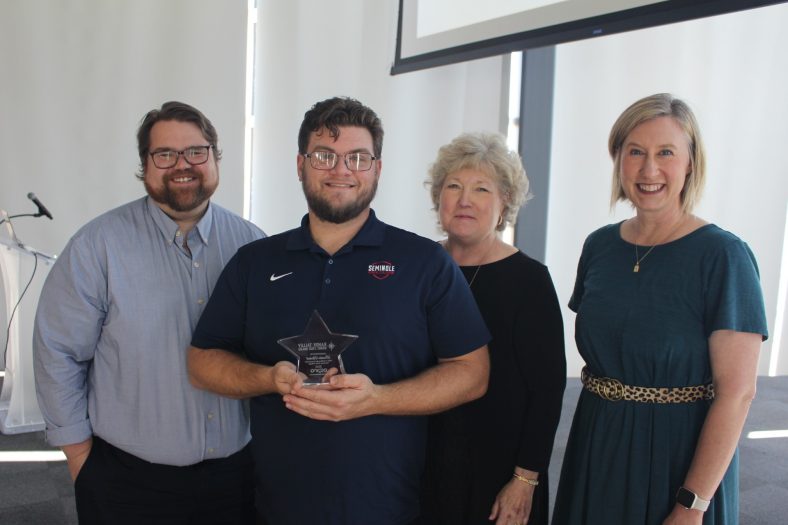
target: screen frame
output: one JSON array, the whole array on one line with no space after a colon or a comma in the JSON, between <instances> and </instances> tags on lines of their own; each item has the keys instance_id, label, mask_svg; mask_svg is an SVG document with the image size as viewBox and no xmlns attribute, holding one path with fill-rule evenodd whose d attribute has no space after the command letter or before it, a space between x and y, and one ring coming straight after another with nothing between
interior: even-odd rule
<instances>
[{"instance_id":1,"label":"screen frame","mask_svg":"<svg viewBox=\"0 0 788 525\"><path fill-rule=\"evenodd\" d=\"M403 35L403 12L405 0L399 0L399 6L395 58L390 73L394 75L524 50L569 42L662 25L783 3L788 0L670 0L559 24L522 32L515 33L403 58L401 53L403 38L415 38L415 35Z\"/></svg>"}]
</instances>

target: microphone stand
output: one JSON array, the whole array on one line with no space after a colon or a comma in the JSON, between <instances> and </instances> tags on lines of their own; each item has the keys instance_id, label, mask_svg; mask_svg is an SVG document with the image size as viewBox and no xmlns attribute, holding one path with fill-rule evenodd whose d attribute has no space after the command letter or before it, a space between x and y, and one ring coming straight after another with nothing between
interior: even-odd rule
<instances>
[{"instance_id":1,"label":"microphone stand","mask_svg":"<svg viewBox=\"0 0 788 525\"><path fill-rule=\"evenodd\" d=\"M30 300L25 307L22 300L29 291L35 296L40 293L41 277L33 284L40 264L51 265L55 260L55 256L50 256L22 243L16 235L11 219L5 210L0 209L0 224L4 224L0 231L0 299L7 322L1 322L6 344L1 345L0 365L5 372L0 393L0 432L8 434L40 430L44 428L43 417L36 400L31 347L34 311L29 309ZM21 275L29 265L32 261L32 271L28 280ZM20 214L12 217L37 216L33 214Z\"/></svg>"},{"instance_id":2,"label":"microphone stand","mask_svg":"<svg viewBox=\"0 0 788 525\"><path fill-rule=\"evenodd\" d=\"M18 214L10 216L7 213L5 209L0 209L0 224L6 223L6 228L11 244L15 244L19 248L33 255L41 256L46 261L53 262L58 257L55 255L50 255L39 251L21 242L17 236L11 219L19 217L39 217L44 216L44 213L30 214ZM8 242L2 242L4 239L0 236L0 241L3 244L8 244Z\"/></svg>"},{"instance_id":3,"label":"microphone stand","mask_svg":"<svg viewBox=\"0 0 788 525\"><path fill-rule=\"evenodd\" d=\"M34 214L20 214L8 216L4 216L1 220L0 218L0 224L1 224L12 219L20 217L40 217L44 215L43 213L38 213Z\"/></svg>"}]
</instances>

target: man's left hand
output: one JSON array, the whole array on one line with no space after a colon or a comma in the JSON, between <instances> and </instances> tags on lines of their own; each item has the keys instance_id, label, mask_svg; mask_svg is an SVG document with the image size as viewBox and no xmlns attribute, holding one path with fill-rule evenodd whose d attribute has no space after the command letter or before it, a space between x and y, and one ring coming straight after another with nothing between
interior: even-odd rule
<instances>
[{"instance_id":1,"label":"man's left hand","mask_svg":"<svg viewBox=\"0 0 788 525\"><path fill-rule=\"evenodd\" d=\"M329 377L330 388L310 387L302 386L295 388L288 394L282 397L287 408L302 415L316 420L341 421L362 417L375 413L375 401L380 387L376 385L365 374L340 374Z\"/></svg>"}]
</instances>

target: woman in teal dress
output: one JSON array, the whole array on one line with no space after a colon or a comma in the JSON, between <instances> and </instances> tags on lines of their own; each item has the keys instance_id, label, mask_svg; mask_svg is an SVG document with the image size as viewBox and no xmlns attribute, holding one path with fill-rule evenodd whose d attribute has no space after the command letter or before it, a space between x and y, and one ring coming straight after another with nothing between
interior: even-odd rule
<instances>
[{"instance_id":1,"label":"woman in teal dress","mask_svg":"<svg viewBox=\"0 0 788 525\"><path fill-rule=\"evenodd\" d=\"M615 122L609 138L609 151L614 163L612 203L627 199L636 211L634 218L596 230L585 240L575 286L569 305L576 313L576 342L584 361L583 384L567 446L555 506L553 524L738 524L738 440L755 390L758 353L767 331L756 260L747 245L734 235L691 214L706 178L704 150L694 115L685 103L665 93L635 101Z\"/></svg>"}]
</instances>

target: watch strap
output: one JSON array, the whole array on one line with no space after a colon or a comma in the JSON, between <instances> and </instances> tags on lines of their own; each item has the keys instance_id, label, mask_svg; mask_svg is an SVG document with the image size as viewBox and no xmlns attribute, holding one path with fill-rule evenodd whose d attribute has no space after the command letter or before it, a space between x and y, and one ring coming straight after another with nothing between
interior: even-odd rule
<instances>
[{"instance_id":1,"label":"watch strap","mask_svg":"<svg viewBox=\"0 0 788 525\"><path fill-rule=\"evenodd\" d=\"M704 513L708 508L711 500L706 500L684 487L680 487L676 495L676 502L688 509L698 510Z\"/></svg>"}]
</instances>

